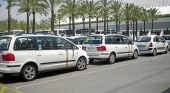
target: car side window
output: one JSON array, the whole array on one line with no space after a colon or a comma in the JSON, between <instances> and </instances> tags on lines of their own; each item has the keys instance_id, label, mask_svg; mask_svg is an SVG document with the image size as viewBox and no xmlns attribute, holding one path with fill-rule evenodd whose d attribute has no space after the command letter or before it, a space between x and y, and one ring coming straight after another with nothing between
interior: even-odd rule
<instances>
[{"instance_id":1,"label":"car side window","mask_svg":"<svg viewBox=\"0 0 170 93\"><path fill-rule=\"evenodd\" d=\"M160 42L160 41L159 37L156 37L156 42Z\"/></svg>"},{"instance_id":2,"label":"car side window","mask_svg":"<svg viewBox=\"0 0 170 93\"><path fill-rule=\"evenodd\" d=\"M58 37L54 40L56 40L58 49L63 49L64 50L69 49L73 49L72 46L72 44L70 42L63 38Z\"/></svg>"},{"instance_id":3,"label":"car side window","mask_svg":"<svg viewBox=\"0 0 170 93\"><path fill-rule=\"evenodd\" d=\"M14 45L14 50L35 50L35 37L20 37L16 39Z\"/></svg>"},{"instance_id":4,"label":"car side window","mask_svg":"<svg viewBox=\"0 0 170 93\"><path fill-rule=\"evenodd\" d=\"M165 39L161 38L163 37L158 37L160 38L160 42L165 43L166 42Z\"/></svg>"},{"instance_id":5,"label":"car side window","mask_svg":"<svg viewBox=\"0 0 170 93\"><path fill-rule=\"evenodd\" d=\"M37 38L37 49L40 50L51 50L55 49L54 37L53 39L53 37L39 36Z\"/></svg>"},{"instance_id":6,"label":"car side window","mask_svg":"<svg viewBox=\"0 0 170 93\"><path fill-rule=\"evenodd\" d=\"M122 37L124 44L129 44L131 41L126 37Z\"/></svg>"},{"instance_id":7,"label":"car side window","mask_svg":"<svg viewBox=\"0 0 170 93\"><path fill-rule=\"evenodd\" d=\"M112 36L106 36L105 39L105 44L114 44L114 37Z\"/></svg>"},{"instance_id":8,"label":"car side window","mask_svg":"<svg viewBox=\"0 0 170 93\"><path fill-rule=\"evenodd\" d=\"M117 36L113 37L115 38L115 44L123 44L123 41L121 36Z\"/></svg>"}]
</instances>

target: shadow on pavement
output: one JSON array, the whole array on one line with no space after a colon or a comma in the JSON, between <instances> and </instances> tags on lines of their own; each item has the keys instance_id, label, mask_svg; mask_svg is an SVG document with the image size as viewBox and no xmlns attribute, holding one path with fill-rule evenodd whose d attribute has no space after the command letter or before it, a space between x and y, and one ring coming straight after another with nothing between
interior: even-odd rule
<instances>
[{"instance_id":1,"label":"shadow on pavement","mask_svg":"<svg viewBox=\"0 0 170 93\"><path fill-rule=\"evenodd\" d=\"M163 93L170 93L170 88L168 88L168 89L162 92Z\"/></svg>"},{"instance_id":2,"label":"shadow on pavement","mask_svg":"<svg viewBox=\"0 0 170 93\"><path fill-rule=\"evenodd\" d=\"M139 54L139 56L148 57L155 57L151 54ZM165 54L166 53L157 53L157 55L155 56L157 56Z\"/></svg>"}]
</instances>

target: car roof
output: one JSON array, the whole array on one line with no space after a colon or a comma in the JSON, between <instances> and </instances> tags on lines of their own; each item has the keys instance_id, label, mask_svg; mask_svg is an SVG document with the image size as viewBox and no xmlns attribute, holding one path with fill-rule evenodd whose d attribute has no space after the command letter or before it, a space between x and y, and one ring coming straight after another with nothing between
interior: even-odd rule
<instances>
[{"instance_id":1,"label":"car roof","mask_svg":"<svg viewBox=\"0 0 170 93\"><path fill-rule=\"evenodd\" d=\"M0 37L19 37L32 36L34 37L39 36L47 36L56 37L60 37L62 36L50 35L41 35L43 34L39 35L29 34L24 34L20 35L5 35Z\"/></svg>"},{"instance_id":2,"label":"car roof","mask_svg":"<svg viewBox=\"0 0 170 93\"><path fill-rule=\"evenodd\" d=\"M124 36L126 35L116 34L105 34L107 35L101 34L95 34L93 35L88 35L91 36Z\"/></svg>"},{"instance_id":3,"label":"car roof","mask_svg":"<svg viewBox=\"0 0 170 93\"><path fill-rule=\"evenodd\" d=\"M71 37L64 37L67 38L71 39L76 38L86 37L88 36L73 36Z\"/></svg>"}]
</instances>

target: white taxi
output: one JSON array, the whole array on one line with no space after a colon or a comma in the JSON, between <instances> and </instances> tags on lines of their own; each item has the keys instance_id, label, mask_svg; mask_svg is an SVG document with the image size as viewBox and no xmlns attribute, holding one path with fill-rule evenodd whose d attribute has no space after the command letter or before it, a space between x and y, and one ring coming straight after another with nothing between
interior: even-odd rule
<instances>
[{"instance_id":1,"label":"white taxi","mask_svg":"<svg viewBox=\"0 0 170 93\"><path fill-rule=\"evenodd\" d=\"M144 36L140 36L135 42L135 43L137 46L141 54L149 54L149 53L153 55L154 57L157 53L162 52L167 53L169 48L169 46L167 42L161 37L157 35L148 35Z\"/></svg>"},{"instance_id":2,"label":"white taxi","mask_svg":"<svg viewBox=\"0 0 170 93\"><path fill-rule=\"evenodd\" d=\"M43 71L54 70L64 68L74 67L78 70L85 70L89 60L86 52L76 46L75 44L64 38L51 35L22 35L18 36L12 35L8 35L6 36L1 36L0 38L0 42L3 41L3 43L0 43L0 73L4 76L10 76L14 74L18 74L26 81L34 80L38 72Z\"/></svg>"},{"instance_id":3,"label":"white taxi","mask_svg":"<svg viewBox=\"0 0 170 93\"><path fill-rule=\"evenodd\" d=\"M135 60L138 56L138 52L139 52L137 47L130 39L123 35L114 34L110 35L107 35L100 34L96 35L92 35L88 36L84 42L83 47L82 45L82 49L88 54L90 60L89 61L91 64L94 60L95 59L107 59L107 62L111 64L114 63L117 58L130 57L134 58Z\"/></svg>"}]
</instances>

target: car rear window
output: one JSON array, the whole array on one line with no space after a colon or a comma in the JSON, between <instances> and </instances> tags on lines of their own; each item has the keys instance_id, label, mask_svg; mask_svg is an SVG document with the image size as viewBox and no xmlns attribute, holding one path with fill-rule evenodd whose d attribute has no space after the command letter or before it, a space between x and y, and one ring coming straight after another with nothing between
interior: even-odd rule
<instances>
[{"instance_id":1,"label":"car rear window","mask_svg":"<svg viewBox=\"0 0 170 93\"><path fill-rule=\"evenodd\" d=\"M166 40L170 40L170 36L162 36L162 38L164 38Z\"/></svg>"},{"instance_id":2,"label":"car rear window","mask_svg":"<svg viewBox=\"0 0 170 93\"><path fill-rule=\"evenodd\" d=\"M102 36L89 36L89 38L88 36L84 42L84 44L102 44Z\"/></svg>"},{"instance_id":3,"label":"car rear window","mask_svg":"<svg viewBox=\"0 0 170 93\"><path fill-rule=\"evenodd\" d=\"M9 49L9 45L11 40L11 37L0 37L0 50L8 50Z\"/></svg>"},{"instance_id":4,"label":"car rear window","mask_svg":"<svg viewBox=\"0 0 170 93\"><path fill-rule=\"evenodd\" d=\"M150 42L151 41L151 37L147 37L149 36L145 37L141 37L139 38L134 42Z\"/></svg>"}]
</instances>

